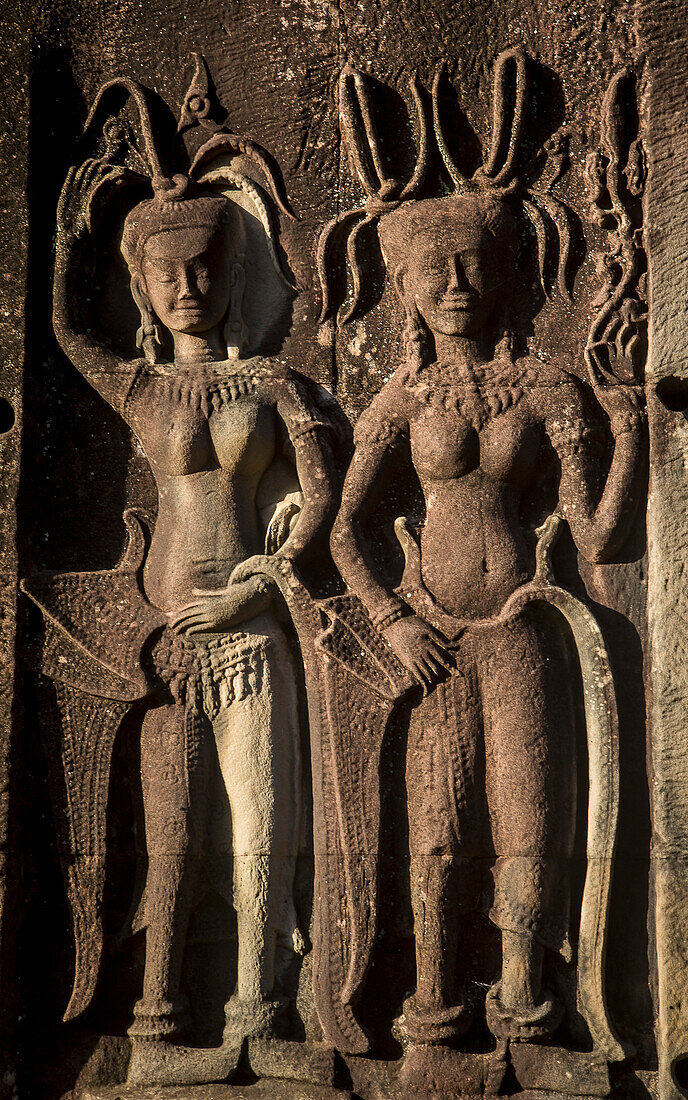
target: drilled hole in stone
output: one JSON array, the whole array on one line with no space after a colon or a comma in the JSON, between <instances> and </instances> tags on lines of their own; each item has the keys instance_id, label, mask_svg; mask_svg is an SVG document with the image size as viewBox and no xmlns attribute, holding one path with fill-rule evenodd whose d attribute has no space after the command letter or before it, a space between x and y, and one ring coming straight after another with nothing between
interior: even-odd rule
<instances>
[{"instance_id":1,"label":"drilled hole in stone","mask_svg":"<svg viewBox=\"0 0 688 1100\"><path fill-rule=\"evenodd\" d=\"M4 434L10 431L14 425L15 421L15 413L11 404L5 398L0 398L0 434Z\"/></svg>"},{"instance_id":2,"label":"drilled hole in stone","mask_svg":"<svg viewBox=\"0 0 688 1100\"><path fill-rule=\"evenodd\" d=\"M683 1054L674 1060L672 1067L672 1074L676 1084L683 1093L688 1096L688 1054Z\"/></svg>"},{"instance_id":3,"label":"drilled hole in stone","mask_svg":"<svg viewBox=\"0 0 688 1100\"><path fill-rule=\"evenodd\" d=\"M681 412L688 410L688 378L682 378L674 376L668 376L657 383L656 392L659 399L670 411Z\"/></svg>"}]
</instances>

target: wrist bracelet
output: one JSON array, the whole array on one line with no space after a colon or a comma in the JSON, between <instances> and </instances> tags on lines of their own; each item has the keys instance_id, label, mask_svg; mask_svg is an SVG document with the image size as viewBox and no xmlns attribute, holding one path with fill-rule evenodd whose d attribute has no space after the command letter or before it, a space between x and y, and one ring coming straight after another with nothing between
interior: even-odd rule
<instances>
[{"instance_id":1,"label":"wrist bracelet","mask_svg":"<svg viewBox=\"0 0 688 1100\"><path fill-rule=\"evenodd\" d=\"M402 618L408 614L408 609L405 605L400 603L385 611L376 613L370 618L373 624L379 632L383 632L388 626Z\"/></svg>"},{"instance_id":2,"label":"wrist bracelet","mask_svg":"<svg viewBox=\"0 0 688 1100\"><path fill-rule=\"evenodd\" d=\"M621 435L635 432L644 424L646 417L644 410L636 410L611 419L610 423L611 431L615 438Z\"/></svg>"}]
</instances>

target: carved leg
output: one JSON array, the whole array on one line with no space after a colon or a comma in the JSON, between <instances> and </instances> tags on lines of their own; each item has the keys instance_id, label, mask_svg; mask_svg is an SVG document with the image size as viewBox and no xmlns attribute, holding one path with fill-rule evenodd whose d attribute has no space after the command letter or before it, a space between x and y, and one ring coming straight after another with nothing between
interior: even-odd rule
<instances>
[{"instance_id":1,"label":"carved leg","mask_svg":"<svg viewBox=\"0 0 688 1100\"><path fill-rule=\"evenodd\" d=\"M190 913L197 900L199 852L207 806L206 744L189 744L199 733L197 718L180 705L168 705L149 712L144 721L141 758L146 836L149 864L146 888L146 912L147 932L143 998L135 1008L135 1022L129 1033L133 1040L127 1082L133 1086L179 1086L223 1081L231 1077L238 1067L240 1050L190 1048L167 1040L180 1034L189 1003L179 993L184 948Z\"/></svg>"},{"instance_id":2,"label":"carved leg","mask_svg":"<svg viewBox=\"0 0 688 1100\"><path fill-rule=\"evenodd\" d=\"M484 640L481 668L486 754L486 786L496 855L494 904L490 916L502 931L503 964L500 981L490 990L487 1000L487 1021L494 1034L502 1039L535 1040L549 1036L561 1022L563 1010L558 1001L542 989L542 967L545 947L570 958L568 931L569 877L575 819L575 768L573 714L569 690L569 672L562 641L555 627L529 611L509 627L496 631Z\"/></svg>"},{"instance_id":3,"label":"carved leg","mask_svg":"<svg viewBox=\"0 0 688 1100\"><path fill-rule=\"evenodd\" d=\"M415 994L404 1003L404 1029L407 1039L416 1044L448 1042L460 1036L471 1025L472 1011L456 997L456 967L460 922L470 891L466 889L472 862L464 857L463 816L467 794L473 783L477 738L475 701L464 677L458 674L420 703L411 718L407 759L407 783L412 889L417 974Z\"/></svg>"},{"instance_id":4,"label":"carved leg","mask_svg":"<svg viewBox=\"0 0 688 1100\"><path fill-rule=\"evenodd\" d=\"M148 887L155 890L147 933L144 995L135 1007L135 1021L129 1032L133 1042L126 1083L133 1086L181 1086L222 1081L232 1076L238 1066L240 1051L191 1047L168 1041L182 1032L182 1024L174 1028L179 1013L188 1013L188 1001L178 994L183 951L196 876L182 866L188 857L182 856L176 867L171 859L157 861L150 869Z\"/></svg>"},{"instance_id":5,"label":"carved leg","mask_svg":"<svg viewBox=\"0 0 688 1100\"><path fill-rule=\"evenodd\" d=\"M525 1005L536 1003L540 993L542 984L542 967L545 949L532 936L503 930L502 935L502 974L501 999L505 1008L514 1010Z\"/></svg>"},{"instance_id":6,"label":"carved leg","mask_svg":"<svg viewBox=\"0 0 688 1100\"><path fill-rule=\"evenodd\" d=\"M278 934L288 934L294 943L297 933L293 889L300 823L300 772L296 681L286 641L278 627L270 622L270 636L252 635L254 671L212 719L219 760L231 807L234 860L234 898L238 927L238 962L236 991L226 1007L225 1042L240 1044L247 1035L271 1035L279 1030L289 1005L275 991L275 959ZM257 630L263 625L261 616L250 624Z\"/></svg>"},{"instance_id":7,"label":"carved leg","mask_svg":"<svg viewBox=\"0 0 688 1100\"><path fill-rule=\"evenodd\" d=\"M131 1036L151 1038L171 1037L180 1034L188 1021L188 1000L179 993L183 954L190 909L194 893L195 867L189 823L189 797L186 749L185 707L171 703L149 710L143 720L141 736L141 769L148 868L146 884L145 920L146 924L146 956L143 996L135 1008L135 1022L130 1031Z\"/></svg>"}]
</instances>

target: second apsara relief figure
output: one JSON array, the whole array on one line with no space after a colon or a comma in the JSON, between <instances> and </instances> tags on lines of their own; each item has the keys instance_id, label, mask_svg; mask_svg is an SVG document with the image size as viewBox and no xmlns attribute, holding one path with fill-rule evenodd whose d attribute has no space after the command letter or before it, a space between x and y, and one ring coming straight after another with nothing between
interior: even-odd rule
<instances>
[{"instance_id":1,"label":"second apsara relief figure","mask_svg":"<svg viewBox=\"0 0 688 1100\"><path fill-rule=\"evenodd\" d=\"M528 116L529 58L518 48L501 53L495 65L492 144L487 157L470 178L462 173L447 147L440 104L441 70L433 88L434 134L452 189L428 198L429 137L421 91L413 80L419 135L416 168L407 185L389 174L377 134L372 83L349 67L340 78L341 126L351 163L365 193L365 207L339 216L323 231L318 252L326 322L338 305L330 276L343 232L352 266L353 299L338 315L344 324L360 312L365 281L359 266L366 232L376 223L385 268L404 309L406 357L354 426L355 453L347 474L332 541L335 562L369 618L421 690L407 698L406 799L417 978L397 1024L404 1043L403 1089L450 1091L462 1072L452 1054L481 1017L497 1042L487 1088L500 1091L510 1059L522 1087L532 1087L539 1042L571 1044L571 1016L583 1016L597 1063L623 1061L628 1052L616 1035L604 1001L604 947L618 796L618 754L614 694L604 642L590 610L551 580L549 553L564 524L588 563L611 562L629 535L646 484L647 440L640 373L643 360L642 252L632 217L638 217L639 142L622 137L630 76L625 70L613 80L602 111L607 147L588 164L603 220L618 233L613 255L621 261L601 302L585 352L590 385L580 381L566 363L546 363L528 354L527 325L546 299L552 256L558 257L557 288L566 297L572 215L544 181L532 184L524 170L521 141ZM375 564L376 513L385 491L404 468L416 474L422 494L422 514L397 518L395 528L406 562L395 587L385 583L390 561ZM579 798L573 690L579 666L583 678L588 748L587 869L582 901L572 917L572 870ZM468 920L482 905L490 866L489 919L501 932L501 973L469 978L463 950ZM599 475L604 413L612 441L611 458L602 484ZM577 998L562 996L559 957L577 979Z\"/></svg>"},{"instance_id":2,"label":"second apsara relief figure","mask_svg":"<svg viewBox=\"0 0 688 1100\"><path fill-rule=\"evenodd\" d=\"M360 311L370 230L376 227L386 271L405 313L405 357L355 425L355 450L340 498L333 471L336 412L322 391L255 349L292 294L273 214L290 215L278 168L263 148L217 121L202 60L181 112L180 132L201 126L205 140L183 172L171 172L162 158L147 91L130 80L112 81L98 93L84 136L99 149L69 174L61 199L55 281L55 333L72 363L130 426L155 474L159 509L150 533L134 513L125 513L130 545L114 571L30 576L23 587L43 612L42 674L46 749L76 947L76 979L66 1018L80 1016L94 999L102 954L108 794L115 743L122 728L133 723L145 847L125 934L145 933L143 988L133 1011L128 1084L173 1086L273 1076L347 1088L360 1055L377 1055L361 1009L376 947L383 813L380 761L392 719L406 730L404 795L416 972L395 1024L401 1058L384 1069L374 1096L435 1096L530 1089L556 1092L560 1052L582 1051L578 1074L594 1079L596 1096L609 1092L608 1065L628 1057L605 1006L604 951L618 800L618 733L614 691L604 639L587 605L553 580L549 553L566 524L578 550L592 564L611 560L627 537L643 494L648 456L642 390L644 318L639 210L641 143L619 138L628 74L615 77L604 105L604 149L589 165L602 227L616 232L617 271L600 301L585 353L590 385L564 364L547 364L529 354L527 333L553 282L568 295L572 214L552 193L563 159L535 183L522 162L531 61L513 48L495 61L492 147L478 171L464 176L450 153L443 125L438 72L429 126L423 89L412 81L420 141L415 171L406 185L387 174L375 128L373 95L366 77L347 66L340 78L340 125L366 204L325 226L316 251L326 321L334 314L338 280L330 277L344 230L353 267L353 301L339 317L344 324ZM236 953L221 1043L200 1045L183 977L185 949L196 907L213 891L236 913ZM123 358L92 338L85 288L97 241L116 224L140 321L137 358ZM423 511L398 517L394 528L406 565L376 561L376 508L389 478L403 467L419 483ZM343 583L339 595L315 599L300 573L301 557L328 534ZM468 975L463 944L476 913L498 931L500 970ZM581 683L590 791L581 798L574 694ZM299 1021L302 961L313 945L310 996L319 1025ZM312 827L314 871L306 860L311 906L296 907L298 864ZM585 815L587 864L581 890L572 890L574 842ZM138 142L117 113L125 99L134 107ZM602 485L595 478L605 444L610 455ZM433 184L433 157L447 169ZM336 1050L350 1066L338 1079Z\"/></svg>"}]
</instances>

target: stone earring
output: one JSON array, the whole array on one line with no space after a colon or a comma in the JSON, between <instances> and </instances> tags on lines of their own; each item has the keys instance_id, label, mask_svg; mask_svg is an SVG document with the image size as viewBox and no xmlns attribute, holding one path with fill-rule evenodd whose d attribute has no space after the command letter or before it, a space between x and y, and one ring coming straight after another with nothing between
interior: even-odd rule
<instances>
[{"instance_id":1,"label":"stone earring","mask_svg":"<svg viewBox=\"0 0 688 1100\"><path fill-rule=\"evenodd\" d=\"M155 318L150 301L142 287L141 279L137 276L133 276L131 282L131 289L133 297L140 312L141 324L136 335L136 346L142 349L145 357L150 362L155 363L158 359L158 354L162 344L158 327L155 323Z\"/></svg>"},{"instance_id":2,"label":"stone earring","mask_svg":"<svg viewBox=\"0 0 688 1100\"><path fill-rule=\"evenodd\" d=\"M249 333L243 318L241 309L245 287L245 271L242 263L236 263L232 265L231 278L231 296L228 314L224 329L224 337L226 342L228 358L238 358L241 352L247 346Z\"/></svg>"}]
</instances>

